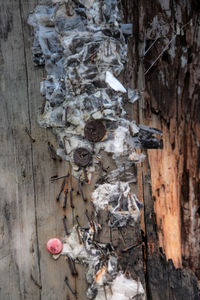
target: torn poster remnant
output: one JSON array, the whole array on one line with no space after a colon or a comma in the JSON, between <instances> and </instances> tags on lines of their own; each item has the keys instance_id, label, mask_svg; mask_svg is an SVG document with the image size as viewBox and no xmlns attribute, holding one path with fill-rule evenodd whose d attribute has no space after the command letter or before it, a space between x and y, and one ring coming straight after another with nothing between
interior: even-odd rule
<instances>
[{"instance_id":1,"label":"torn poster remnant","mask_svg":"<svg viewBox=\"0 0 200 300\"><path fill-rule=\"evenodd\" d=\"M41 82L41 93L45 99L45 106L39 120L40 125L44 127L51 127L57 136L59 143L58 155L72 164L72 174L77 178L83 178L84 168L90 173L94 171L94 155L99 155L101 150L118 154L112 157L116 160L120 156L134 163L134 155L131 160L129 154L133 152L135 147L152 148L161 147L158 140L152 133L141 130L133 136L128 128L133 125L126 119L126 113L124 109L124 103L128 101L134 103L140 96L137 90L126 89L117 78L124 68L124 64L127 60L127 45L123 33L122 14L117 0L108 0L103 2L98 0L84 1L71 1L57 0L48 5L38 5L30 15L28 22L34 29L35 36L33 47L34 64L39 66L44 65L47 73L46 79ZM100 138L90 139L91 134L85 134L88 122L93 122L93 120L100 121L106 132ZM75 159L77 148L83 148L90 153L91 157L87 164L77 164ZM130 33L132 27L128 24ZM115 144L113 147L113 139Z\"/></svg>"}]
</instances>

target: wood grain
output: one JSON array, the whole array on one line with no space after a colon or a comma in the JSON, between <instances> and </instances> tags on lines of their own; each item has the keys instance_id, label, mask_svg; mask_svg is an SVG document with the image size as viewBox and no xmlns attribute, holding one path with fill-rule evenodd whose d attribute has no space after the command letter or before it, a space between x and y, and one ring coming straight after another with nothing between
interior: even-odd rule
<instances>
[{"instance_id":1,"label":"wood grain","mask_svg":"<svg viewBox=\"0 0 200 300\"><path fill-rule=\"evenodd\" d=\"M34 69L31 54L31 31L26 22L29 13L36 5L38 1L8 1L2 3L1 20L4 25L2 29L1 40L1 120L0 130L1 144L0 176L1 200L1 261L0 266L1 274L6 274L0 278L1 286L0 299L65 299L68 290L64 283L64 278L68 273L66 260L53 261L46 250L46 241L53 236L62 237L64 233L61 208L56 202L56 197L60 186L60 182L50 183L49 179L53 175L57 174L61 175L65 173L68 167L66 163L52 160L48 152L48 141L55 145L55 138L49 130L39 128L37 121L38 112L42 102L39 90L40 82L44 74L43 69ZM25 130L27 128L36 142L33 143Z\"/></svg>"}]
</instances>

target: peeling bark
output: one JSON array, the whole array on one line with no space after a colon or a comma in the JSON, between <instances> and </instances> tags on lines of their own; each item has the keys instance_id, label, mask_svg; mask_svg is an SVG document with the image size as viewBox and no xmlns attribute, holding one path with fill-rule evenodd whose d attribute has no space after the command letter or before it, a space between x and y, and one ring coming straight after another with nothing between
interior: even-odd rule
<instances>
[{"instance_id":1,"label":"peeling bark","mask_svg":"<svg viewBox=\"0 0 200 300\"><path fill-rule=\"evenodd\" d=\"M200 117L199 110L200 105L199 96L199 76L200 68L199 49L200 45L199 40L200 31L199 26L199 4L195 1L123 1L125 16L128 21L133 23L132 51L131 55L133 64L127 68L134 73L133 85L144 92L144 97L138 107L140 122L145 121L145 124L161 129L163 133L163 142L164 146L162 150L148 150L149 165L145 167L141 173L141 180L140 189L144 187L144 200L145 204L144 219L144 228L146 233L147 261L147 290L149 294L148 299L198 299L198 287L194 288L198 281L191 272L179 269L175 270L173 264L177 267L190 268L200 279L199 268L199 154ZM148 183L149 189L145 187Z\"/></svg>"},{"instance_id":2,"label":"peeling bark","mask_svg":"<svg viewBox=\"0 0 200 300\"><path fill-rule=\"evenodd\" d=\"M164 147L163 151L149 151L153 194L155 198L155 209L157 220L159 239L160 244L165 250L167 257L172 259L177 267L184 266L190 267L200 279L199 240L199 216L198 212L199 204L199 171L198 162L200 127L200 117L199 110L200 106L199 95L200 90L199 83L200 62L199 55L200 46L199 39L200 33L199 24L200 20L198 11L194 11L194 2L186 1L185 4L177 2L173 3L173 7L169 7L171 13L162 11L162 15L160 19L163 28L168 26L168 30L166 34L169 40L173 38L173 32L177 33L174 40L165 51L158 62L146 75L145 114L149 118L148 125L157 126L163 130ZM165 43L161 42L152 48L144 59L144 66L148 67L163 50ZM154 10L148 14L154 17L160 13ZM145 21L150 25L151 21L148 16ZM166 1L160 1L161 8ZM177 26L181 28L179 33ZM157 163L157 168L153 167Z\"/></svg>"}]
</instances>

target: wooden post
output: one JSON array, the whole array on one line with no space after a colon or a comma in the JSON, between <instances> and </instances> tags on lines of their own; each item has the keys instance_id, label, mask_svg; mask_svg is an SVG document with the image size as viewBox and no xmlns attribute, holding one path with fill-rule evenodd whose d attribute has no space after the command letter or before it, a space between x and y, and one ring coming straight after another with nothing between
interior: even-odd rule
<instances>
[{"instance_id":1,"label":"wooden post","mask_svg":"<svg viewBox=\"0 0 200 300\"><path fill-rule=\"evenodd\" d=\"M199 163L200 159L199 142L200 137L199 118L200 103L199 98L199 53L200 49L199 38L199 1L185 1L184 4L177 1L154 1L122 0L125 23L133 23L133 36L128 40L129 50L129 61L123 76L124 82L129 82L131 87L139 89L144 97L133 106L127 106L129 118L163 130L164 149L160 150L148 150L146 162L137 167L138 183L134 185L133 190L144 203L144 211L140 226L126 227L121 230L114 229L112 233L112 241L119 256L119 262L123 271L129 271L135 279L139 277L146 291L146 300L169 300L174 299L195 300L199 299L198 282L200 278L199 241ZM70 204L63 210L62 206L64 194L62 194L60 202L56 201L62 181L50 182L50 177L55 175L62 176L70 169L68 163L60 161L49 152L49 144L57 149L57 141L49 129L40 128L37 122L38 115L42 105L42 98L39 90L40 82L45 75L44 69L33 67L31 50L32 40L31 31L27 23L28 14L36 7L38 1L6 1L2 0L0 14L1 26L0 30L1 102L0 135L1 139L0 148L0 189L1 193L0 240L1 255L0 266L0 299L16 300L21 299L62 300L74 298L64 281L67 275L71 286L77 293L76 300L86 300L86 291L85 268L81 265L76 265L78 276L71 276L69 265L63 257L54 262L46 250L46 241L52 237L62 237L64 233L63 216L67 216L66 222L70 229L76 222L77 214L82 225L88 221L85 212L86 208L91 216L94 209L90 201L97 177L95 173L90 185L83 184L85 203L77 193L79 188L78 181L72 178L74 207L71 211ZM110 242L109 214L99 213L99 223L103 224L101 233L97 236L99 242ZM106 166L112 163L108 155L104 153L103 162Z\"/></svg>"}]
</instances>

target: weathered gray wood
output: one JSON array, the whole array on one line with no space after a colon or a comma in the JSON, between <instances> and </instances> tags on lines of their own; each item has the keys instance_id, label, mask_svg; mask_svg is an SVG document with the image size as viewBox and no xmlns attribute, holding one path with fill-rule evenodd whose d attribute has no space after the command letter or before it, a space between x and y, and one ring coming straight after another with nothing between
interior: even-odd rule
<instances>
[{"instance_id":1,"label":"weathered gray wood","mask_svg":"<svg viewBox=\"0 0 200 300\"><path fill-rule=\"evenodd\" d=\"M46 243L49 238L55 236L62 237L64 233L60 209L55 200L61 183L50 183L49 178L56 173L61 174L66 173L67 165L51 159L47 149L47 141L54 142L54 136L47 130L39 128L37 121L38 109L41 105L42 101L39 91L39 85L43 75L43 70L34 69L31 54L31 39L30 30L26 22L28 14L36 5L38 1L9 1L5 2L1 1L1 21L3 25L1 31L1 139L1 177L0 181L1 191L1 261L0 265L1 271L1 284L0 299L66 299L67 288L64 283L64 278L67 273L67 265L65 260L53 261L46 250ZM25 131L26 126L35 140L33 144ZM31 280L31 274L35 281ZM42 286L41 290L38 286Z\"/></svg>"},{"instance_id":2,"label":"weathered gray wood","mask_svg":"<svg viewBox=\"0 0 200 300\"><path fill-rule=\"evenodd\" d=\"M11 1L5 2L1 1L1 21L2 25L1 40L1 123L0 127L1 141L0 177L1 195L1 262L0 266L1 270L1 284L0 299L39 299L40 289L30 280L31 272L35 278L39 283L39 267L37 237L35 206L35 198L33 172L32 147L30 140L25 131L25 127L30 128L30 114L27 87L26 64L24 54L24 45L22 23L20 11L19 2Z\"/></svg>"}]
</instances>

